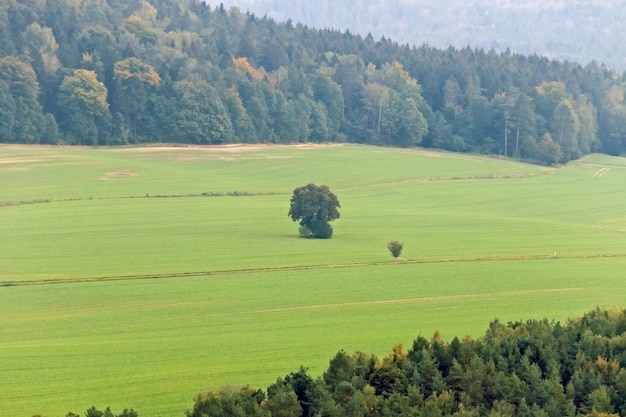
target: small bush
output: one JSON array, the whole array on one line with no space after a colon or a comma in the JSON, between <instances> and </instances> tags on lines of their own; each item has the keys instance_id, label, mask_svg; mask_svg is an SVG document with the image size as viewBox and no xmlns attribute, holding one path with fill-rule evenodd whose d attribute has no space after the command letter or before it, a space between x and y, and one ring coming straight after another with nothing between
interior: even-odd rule
<instances>
[{"instance_id":1,"label":"small bush","mask_svg":"<svg viewBox=\"0 0 626 417\"><path fill-rule=\"evenodd\" d=\"M299 229L299 233L300 237L306 238L310 238L312 237L312 233L311 230L304 226L300 226Z\"/></svg>"},{"instance_id":2,"label":"small bush","mask_svg":"<svg viewBox=\"0 0 626 417\"><path fill-rule=\"evenodd\" d=\"M330 224L326 223L320 223L322 224L317 224L314 230L312 230L312 235L314 238L323 239L328 239L332 237L333 231L332 227Z\"/></svg>"},{"instance_id":3,"label":"small bush","mask_svg":"<svg viewBox=\"0 0 626 417\"><path fill-rule=\"evenodd\" d=\"M403 243L402 243L398 241L392 241L388 242L387 247L391 253L394 258L398 258L400 255L402 251L403 247Z\"/></svg>"}]
</instances>

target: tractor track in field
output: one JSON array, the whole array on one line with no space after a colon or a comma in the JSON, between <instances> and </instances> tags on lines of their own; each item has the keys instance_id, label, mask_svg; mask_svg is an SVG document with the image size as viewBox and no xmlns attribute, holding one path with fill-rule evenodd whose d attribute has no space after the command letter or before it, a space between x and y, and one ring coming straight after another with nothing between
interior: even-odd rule
<instances>
[{"instance_id":1,"label":"tractor track in field","mask_svg":"<svg viewBox=\"0 0 626 417\"><path fill-rule=\"evenodd\" d=\"M0 207L11 206L19 206L35 204L54 203L89 201L123 200L130 199L158 199L181 198L199 198L222 197L251 197L281 195L287 195L290 193L284 192L252 192L242 191L214 192L210 191L208 192L177 194L150 194L140 195L118 196L88 197L65 198L61 199L46 198L31 200L9 201L0 201Z\"/></svg>"},{"instance_id":2,"label":"tractor track in field","mask_svg":"<svg viewBox=\"0 0 626 417\"><path fill-rule=\"evenodd\" d=\"M465 263L472 262L531 261L577 259L620 258L626 258L626 253L616 254L570 255L561 256L549 255L523 256L493 256L470 258L426 259L405 259L392 261L372 262L361 262L338 264L304 265L277 267L269 267L223 270L180 272L125 275L108 275L89 277L78 277L51 279L44 279L28 281L0 281L0 287L31 286L82 283L164 279L179 278L187 278L250 274L279 272L359 268L377 266L393 266L425 264Z\"/></svg>"},{"instance_id":3,"label":"tractor track in field","mask_svg":"<svg viewBox=\"0 0 626 417\"><path fill-rule=\"evenodd\" d=\"M483 301L490 298L500 298L535 294L563 292L587 291L586 287L573 287L571 288L557 288L530 290L506 291L507 292L487 293L463 294L441 296L417 297L396 299L374 300L334 303L318 304L298 306L263 309L251 311L246 313L262 314L263 313L275 313L336 308L381 305L413 304L420 303L426 303L447 302L455 300L479 300Z\"/></svg>"}]
</instances>

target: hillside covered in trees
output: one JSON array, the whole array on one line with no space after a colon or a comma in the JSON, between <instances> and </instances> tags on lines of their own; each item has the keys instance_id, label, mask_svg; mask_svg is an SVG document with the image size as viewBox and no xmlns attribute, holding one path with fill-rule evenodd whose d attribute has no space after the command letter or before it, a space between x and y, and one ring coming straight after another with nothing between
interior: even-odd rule
<instances>
[{"instance_id":1,"label":"hillside covered in trees","mask_svg":"<svg viewBox=\"0 0 626 417\"><path fill-rule=\"evenodd\" d=\"M439 50L428 46L417 47L330 30L319 30L288 22L283 24L236 9L212 8L200 0L56 0L7 0L0 7L0 142L103 145L151 142L179 142L197 144L216 144L238 142L265 142L269 143L342 141L408 147L417 145L455 151L505 155L549 164L569 161L595 150L620 155L626 145L625 78L595 63L584 67L540 57L467 48Z\"/></svg>"},{"instance_id":2,"label":"hillside covered in trees","mask_svg":"<svg viewBox=\"0 0 626 417\"><path fill-rule=\"evenodd\" d=\"M232 6L280 21L292 20L313 27L346 30L363 35L370 33L377 39L386 36L397 42L420 45L425 43L438 48L456 47L461 48L468 46L472 48L493 49L502 53L508 49L525 54L533 54L585 64L595 61L621 72L626 70L626 46L622 41L626 36L626 9L622 0L555 0L551 1L533 0L448 0L444 2L436 0L359 0L348 2L321 0L313 2L306 0L205 0L215 8L222 3L228 8Z\"/></svg>"},{"instance_id":3,"label":"hillside covered in trees","mask_svg":"<svg viewBox=\"0 0 626 417\"><path fill-rule=\"evenodd\" d=\"M198 395L192 408L185 413L189 417L221 416L238 417L315 417L389 417L393 416L438 417L448 416L461 417L562 417L575 416L618 417L626 414L626 310L604 310L599 308L564 325L543 320L507 323L492 322L483 337L477 339L465 338L444 342L437 332L430 340L419 335L407 351L399 344L383 359L361 352L349 354L341 350L330 361L328 369L316 380L303 368L278 379L264 391L247 386L242 388L224 387ZM92 409L87 412L88 417L115 417L108 409L108 414ZM137 417L138 413L125 409L118 417ZM71 412L67 417L79 417Z\"/></svg>"}]
</instances>

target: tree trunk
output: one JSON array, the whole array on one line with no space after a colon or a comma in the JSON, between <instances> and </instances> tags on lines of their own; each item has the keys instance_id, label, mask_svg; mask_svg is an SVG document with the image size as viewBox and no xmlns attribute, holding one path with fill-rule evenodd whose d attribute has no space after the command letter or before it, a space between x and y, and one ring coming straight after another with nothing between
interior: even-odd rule
<instances>
[{"instance_id":1,"label":"tree trunk","mask_svg":"<svg viewBox=\"0 0 626 417\"><path fill-rule=\"evenodd\" d=\"M509 114L505 113L505 118L504 137L504 156L507 157L508 157L508 115Z\"/></svg>"},{"instance_id":2,"label":"tree trunk","mask_svg":"<svg viewBox=\"0 0 626 417\"><path fill-rule=\"evenodd\" d=\"M519 156L519 141L520 129L521 117L522 116L518 115L518 120L516 130L516 135L515 154L515 158L518 158Z\"/></svg>"}]
</instances>

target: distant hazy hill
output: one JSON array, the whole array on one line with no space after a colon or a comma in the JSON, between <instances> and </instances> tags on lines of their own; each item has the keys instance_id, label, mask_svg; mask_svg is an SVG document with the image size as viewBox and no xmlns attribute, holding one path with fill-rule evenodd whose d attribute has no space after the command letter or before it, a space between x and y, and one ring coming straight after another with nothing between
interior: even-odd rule
<instances>
[{"instance_id":1,"label":"distant hazy hill","mask_svg":"<svg viewBox=\"0 0 626 417\"><path fill-rule=\"evenodd\" d=\"M451 45L458 47L469 46L502 51L508 48L512 51L526 54L535 53L553 58L579 62L583 65L593 60L620 71L626 70L626 0L449 0L316 0L206 0L212 7L223 3L225 7L238 6L243 12L250 11L259 16L268 16L280 21L289 19L319 28L334 28L364 35L370 33L377 39L383 36L399 42L420 45L425 43L436 47L445 48Z\"/></svg>"}]
</instances>

